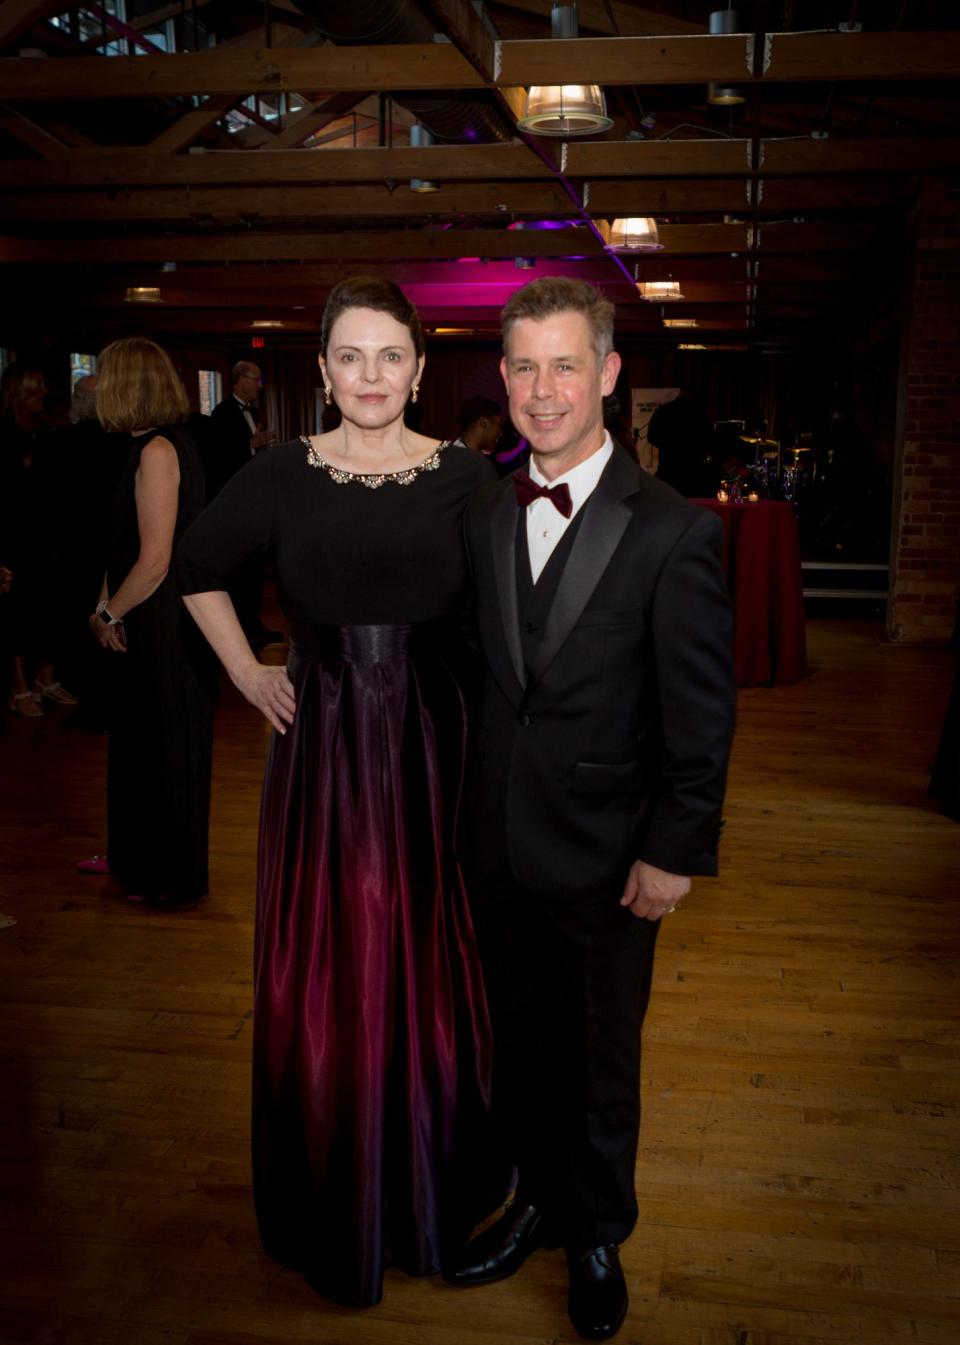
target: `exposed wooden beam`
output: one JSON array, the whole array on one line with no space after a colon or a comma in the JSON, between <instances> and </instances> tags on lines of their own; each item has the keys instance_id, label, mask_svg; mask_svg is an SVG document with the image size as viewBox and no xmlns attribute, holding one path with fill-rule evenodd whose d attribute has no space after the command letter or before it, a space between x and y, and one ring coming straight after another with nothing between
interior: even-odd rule
<instances>
[{"instance_id":1,"label":"exposed wooden beam","mask_svg":"<svg viewBox=\"0 0 960 1345\"><path fill-rule=\"evenodd\" d=\"M481 230L454 230L408 231L372 233L310 234L212 234L195 237L150 237L86 239L78 237L60 240L0 236L0 263L31 262L99 263L187 261L212 262L237 261L279 261L302 262L335 259L432 258L467 256L512 257L516 255L557 256L570 246L565 240L557 241L556 231L500 232ZM577 233L577 255L591 254L590 239Z\"/></svg>"},{"instance_id":2,"label":"exposed wooden beam","mask_svg":"<svg viewBox=\"0 0 960 1345\"><path fill-rule=\"evenodd\" d=\"M749 179L654 179L643 177L592 180L588 183L587 198L591 213L598 216L646 215L719 212L736 213L753 209L756 200L759 212L794 211L825 211L880 208L904 203L913 196L915 188L912 179L905 183L901 178L873 179L838 175L830 178L763 179L756 184Z\"/></svg>"},{"instance_id":3,"label":"exposed wooden beam","mask_svg":"<svg viewBox=\"0 0 960 1345\"><path fill-rule=\"evenodd\" d=\"M212 0L189 0L189 10L185 9L184 0L177 0L177 2L164 5L139 18L135 18L128 21L128 26L139 31L144 31L158 26L170 18L185 17L189 13L207 6Z\"/></svg>"},{"instance_id":4,"label":"exposed wooden beam","mask_svg":"<svg viewBox=\"0 0 960 1345\"><path fill-rule=\"evenodd\" d=\"M761 141L761 170L764 176L865 173L888 174L953 172L960 166L960 138L928 137L902 140L858 139L768 139ZM749 140L692 140L682 141L568 143L563 164L568 175L574 178L669 176L743 176L749 174ZM51 165L32 165L34 172L54 172Z\"/></svg>"},{"instance_id":5,"label":"exposed wooden beam","mask_svg":"<svg viewBox=\"0 0 960 1345\"><path fill-rule=\"evenodd\" d=\"M209 151L192 155L144 155L141 151L120 153L103 152L95 157L68 156L48 166L36 162L0 161L0 186L47 187L190 185L402 181L417 177L449 182L479 178L508 179L550 176L550 170L520 145L494 144L470 146L437 145L425 148L408 148L310 151L302 150Z\"/></svg>"},{"instance_id":6,"label":"exposed wooden beam","mask_svg":"<svg viewBox=\"0 0 960 1345\"><path fill-rule=\"evenodd\" d=\"M749 34L692 36L553 39L502 42L498 46L497 81L512 84L560 84L569 80L573 71L581 82L605 84L701 84L712 80L741 84L754 82L753 37ZM960 31L949 31L769 34L769 59L760 80L765 84L802 81L950 79L960 67Z\"/></svg>"},{"instance_id":7,"label":"exposed wooden beam","mask_svg":"<svg viewBox=\"0 0 960 1345\"><path fill-rule=\"evenodd\" d=\"M497 182L551 177L551 169L520 144L481 145L317 150L225 150L186 155L162 155L102 150L94 155L74 154L44 161L0 160L0 188L122 188L136 186L297 185L402 181L425 176L443 183L487 179ZM682 141L570 143L564 147L563 168L569 178L591 180L591 200L610 200L598 184L603 177L633 179L638 190L650 179L748 177L750 172L747 140L694 140ZM762 175L895 174L955 171L960 164L960 137L907 140L768 140L761 142ZM717 209L718 188L708 189L703 210Z\"/></svg>"},{"instance_id":8,"label":"exposed wooden beam","mask_svg":"<svg viewBox=\"0 0 960 1345\"><path fill-rule=\"evenodd\" d=\"M960 32L956 31L865 31L854 33L770 33L767 42L769 58L763 82L819 82L836 79L846 82L867 80L902 81L933 79L955 79L960 68Z\"/></svg>"},{"instance_id":9,"label":"exposed wooden beam","mask_svg":"<svg viewBox=\"0 0 960 1345\"><path fill-rule=\"evenodd\" d=\"M495 58L495 38L468 0L429 0L429 8L441 23L444 30L461 53L487 82L494 78Z\"/></svg>"},{"instance_id":10,"label":"exposed wooden beam","mask_svg":"<svg viewBox=\"0 0 960 1345\"><path fill-rule=\"evenodd\" d=\"M57 58L55 78L51 61L15 57L4 62L2 80L5 99L20 100L138 98L230 94L247 95L285 92L321 92L418 89L440 90L484 87L484 79L452 44L421 43L390 46L370 46L250 49L238 48L153 56Z\"/></svg>"},{"instance_id":11,"label":"exposed wooden beam","mask_svg":"<svg viewBox=\"0 0 960 1345\"><path fill-rule=\"evenodd\" d=\"M334 192L321 181L310 187L276 187L265 193L243 188L202 188L31 193L14 190L0 193L0 218L21 220L186 221L193 219L227 221L265 219L332 219L430 217L442 218L531 216L570 217L579 213L563 188L553 182L488 184L472 183L442 186L440 192L424 195L411 191L406 181L392 189L386 186L357 185L344 192Z\"/></svg>"},{"instance_id":12,"label":"exposed wooden beam","mask_svg":"<svg viewBox=\"0 0 960 1345\"><path fill-rule=\"evenodd\" d=\"M0 49L10 45L37 23L49 17L70 9L71 5L62 3L62 0L5 0L0 7Z\"/></svg>"},{"instance_id":13,"label":"exposed wooden beam","mask_svg":"<svg viewBox=\"0 0 960 1345\"><path fill-rule=\"evenodd\" d=\"M100 148L92 138L81 131L72 123L59 120L47 121L47 128L65 147L86 150L96 150Z\"/></svg>"},{"instance_id":14,"label":"exposed wooden beam","mask_svg":"<svg viewBox=\"0 0 960 1345\"><path fill-rule=\"evenodd\" d=\"M929 136L906 139L835 139L823 140L803 139L769 140L762 142L762 170L765 175L783 174L787 175L867 173L879 174L894 173L919 174L955 172L960 166L960 137L942 137Z\"/></svg>"},{"instance_id":15,"label":"exposed wooden beam","mask_svg":"<svg viewBox=\"0 0 960 1345\"><path fill-rule=\"evenodd\" d=\"M315 104L311 104L286 119L282 128L271 142L271 148L277 150L297 148L332 122L353 110L368 95L353 92L336 94Z\"/></svg>"},{"instance_id":16,"label":"exposed wooden beam","mask_svg":"<svg viewBox=\"0 0 960 1345\"><path fill-rule=\"evenodd\" d=\"M0 129L18 140L45 158L62 158L68 148L66 144L49 131L40 126L9 105L0 104Z\"/></svg>"},{"instance_id":17,"label":"exposed wooden beam","mask_svg":"<svg viewBox=\"0 0 960 1345\"><path fill-rule=\"evenodd\" d=\"M390 46L344 47L328 45L306 49L233 49L137 57L56 58L55 84L47 61L11 57L3 63L4 96L10 100L111 98L292 92L423 89L438 90L483 87L488 81L453 44L420 43ZM712 80L753 83L753 38L749 34L597 38L498 42L493 79L500 85L559 84L571 78L609 85L706 83ZM770 60L761 79L766 84L788 81L882 80L891 81L952 78L960 66L960 31L837 34L773 34ZM43 6L8 0L2 11L27 11L34 16Z\"/></svg>"},{"instance_id":18,"label":"exposed wooden beam","mask_svg":"<svg viewBox=\"0 0 960 1345\"><path fill-rule=\"evenodd\" d=\"M237 105L241 100L238 96L230 94L207 98L200 106L186 112L145 146L143 152L150 154L173 154L187 147Z\"/></svg>"}]
</instances>

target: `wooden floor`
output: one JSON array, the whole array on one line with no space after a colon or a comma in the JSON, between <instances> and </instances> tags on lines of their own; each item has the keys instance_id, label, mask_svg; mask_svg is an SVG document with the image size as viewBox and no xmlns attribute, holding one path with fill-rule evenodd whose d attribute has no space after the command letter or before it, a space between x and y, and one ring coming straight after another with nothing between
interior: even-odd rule
<instances>
[{"instance_id":1,"label":"wooden floor","mask_svg":"<svg viewBox=\"0 0 960 1345\"><path fill-rule=\"evenodd\" d=\"M873 627L821 622L810 628L813 674L800 686L743 692L727 812L723 879L699 882L687 907L665 921L646 1039L639 1228L624 1250L633 1304L619 1341L647 1345L955 1345L960 1339L958 952L960 945L960 825L943 819L923 797L952 667L948 653L884 647ZM0 1342L66 1345L280 1345L299 1341L396 1345L531 1345L575 1339L565 1314L563 1254L539 1252L513 1281L466 1293L390 1272L382 1306L360 1313L331 1307L260 1253L253 1216L247 1146L254 851L259 783L267 735L252 712L228 701L219 718L212 827L213 895L200 910L177 916L140 912L107 895L107 883L76 874L73 861L102 847L105 740L64 730L55 714L38 724L17 720L0 739L3 867L0 908L19 922L0 933L0 1180Z\"/></svg>"}]
</instances>

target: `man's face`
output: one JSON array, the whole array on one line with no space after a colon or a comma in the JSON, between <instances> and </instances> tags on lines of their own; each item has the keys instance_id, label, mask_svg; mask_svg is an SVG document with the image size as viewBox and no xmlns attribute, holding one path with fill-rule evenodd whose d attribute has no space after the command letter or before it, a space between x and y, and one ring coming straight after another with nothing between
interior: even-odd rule
<instances>
[{"instance_id":1,"label":"man's face","mask_svg":"<svg viewBox=\"0 0 960 1345\"><path fill-rule=\"evenodd\" d=\"M486 454L493 454L502 435L503 419L500 415L482 417L478 423L483 435L479 445L480 451Z\"/></svg>"},{"instance_id":2,"label":"man's face","mask_svg":"<svg viewBox=\"0 0 960 1345\"><path fill-rule=\"evenodd\" d=\"M244 401L251 402L257 400L262 380L259 369L254 365L237 380L235 387L236 394Z\"/></svg>"},{"instance_id":3,"label":"man's face","mask_svg":"<svg viewBox=\"0 0 960 1345\"><path fill-rule=\"evenodd\" d=\"M516 429L530 442L543 472L551 478L565 472L597 450L603 442L602 398L612 392L620 369L620 357L611 351L599 366L588 321L581 312L568 311L540 320L520 318L510 332L506 354L500 366L508 394L511 418Z\"/></svg>"}]
</instances>

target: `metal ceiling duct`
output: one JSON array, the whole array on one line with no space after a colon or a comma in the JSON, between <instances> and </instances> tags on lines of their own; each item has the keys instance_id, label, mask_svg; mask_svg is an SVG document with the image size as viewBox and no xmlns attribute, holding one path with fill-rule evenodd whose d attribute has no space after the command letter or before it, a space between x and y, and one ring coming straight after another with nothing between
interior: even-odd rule
<instances>
[{"instance_id":1,"label":"metal ceiling duct","mask_svg":"<svg viewBox=\"0 0 960 1345\"><path fill-rule=\"evenodd\" d=\"M436 39L437 25L418 5L410 0L349 0L348 4L332 4L327 0L298 0L298 8L306 14L325 38L342 46L361 45L430 43ZM391 93L393 100L412 114L439 142L478 142L505 141L513 138L514 131L491 97L481 94L454 98L447 94L433 94L411 91Z\"/></svg>"}]
</instances>

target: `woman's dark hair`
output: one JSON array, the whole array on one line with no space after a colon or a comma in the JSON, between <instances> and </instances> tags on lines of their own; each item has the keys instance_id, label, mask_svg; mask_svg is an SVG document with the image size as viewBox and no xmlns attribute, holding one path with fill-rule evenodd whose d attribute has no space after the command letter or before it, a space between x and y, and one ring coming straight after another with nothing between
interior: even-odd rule
<instances>
[{"instance_id":1,"label":"woman's dark hair","mask_svg":"<svg viewBox=\"0 0 960 1345\"><path fill-rule=\"evenodd\" d=\"M321 326L321 353L326 360L330 337L336 321L347 309L364 308L387 313L408 329L418 358L424 354L425 346L419 315L415 307L392 281L373 276L357 276L338 283L331 292L324 310Z\"/></svg>"}]
</instances>

